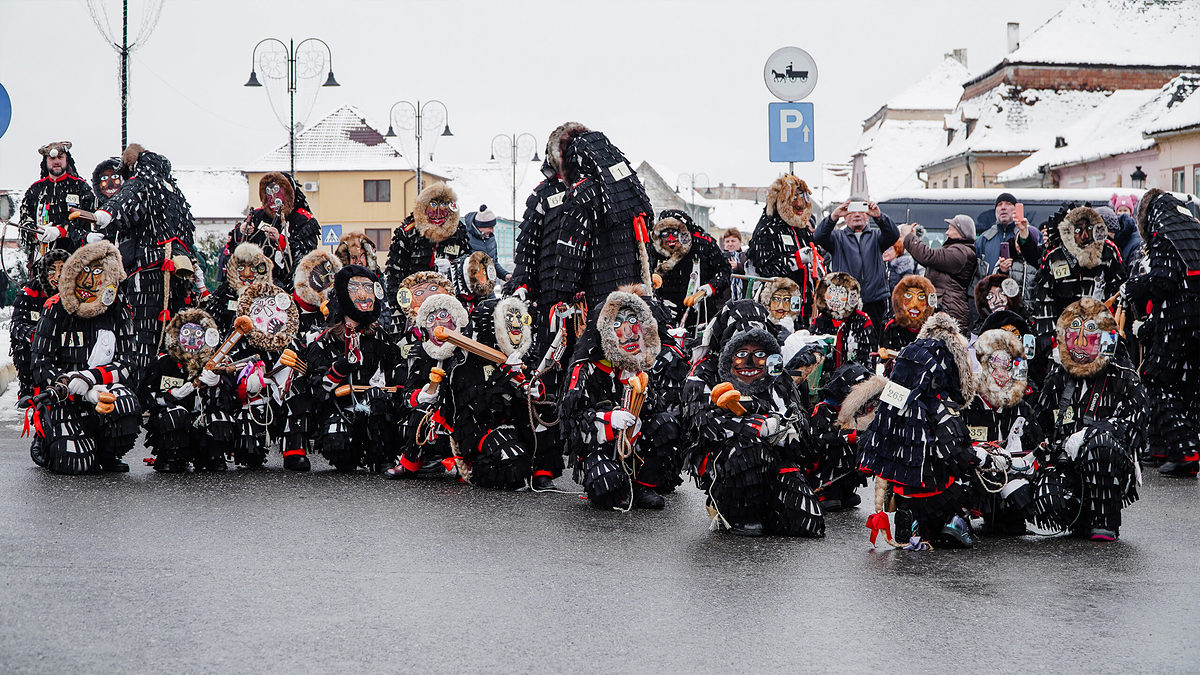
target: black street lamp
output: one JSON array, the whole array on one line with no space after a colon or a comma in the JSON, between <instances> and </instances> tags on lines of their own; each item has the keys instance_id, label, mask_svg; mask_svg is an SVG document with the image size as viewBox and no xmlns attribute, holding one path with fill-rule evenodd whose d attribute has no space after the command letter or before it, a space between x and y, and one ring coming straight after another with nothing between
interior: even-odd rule
<instances>
[{"instance_id":1,"label":"black street lamp","mask_svg":"<svg viewBox=\"0 0 1200 675\"><path fill-rule=\"evenodd\" d=\"M439 134L433 136L428 140L430 161L439 136L453 136L448 126L448 112L445 104L437 100L426 101L423 105L419 99L415 104L408 101L398 101L391 106L388 113L389 127L385 137L392 138L397 136L394 130L396 124L394 114L396 107L402 105L407 105L411 110L413 124L410 129L407 121L399 125L401 129L412 130L416 141L416 166L417 188L418 194L423 188L423 178L422 169L423 159L421 149L422 142L426 132L424 128L425 121L432 118L431 126L435 130L439 123L443 125L443 131Z\"/></svg>"},{"instance_id":2,"label":"black street lamp","mask_svg":"<svg viewBox=\"0 0 1200 675\"><path fill-rule=\"evenodd\" d=\"M516 207L516 192L519 180L518 175L518 165L524 162L540 160L537 154L537 139L531 133L521 133L519 134L498 134L492 140L492 149L491 160L510 161L512 170L512 218L514 222L518 222ZM523 170L520 177L524 176Z\"/></svg>"},{"instance_id":3,"label":"black street lamp","mask_svg":"<svg viewBox=\"0 0 1200 675\"><path fill-rule=\"evenodd\" d=\"M1130 174L1132 184L1135 189L1144 189L1147 175L1142 169L1140 165L1135 166L1135 171Z\"/></svg>"},{"instance_id":4,"label":"black street lamp","mask_svg":"<svg viewBox=\"0 0 1200 675\"><path fill-rule=\"evenodd\" d=\"M282 40L275 38L266 38L257 43L252 51L252 70L249 78L244 87L262 87L262 83L258 80L257 73L260 68L263 72L265 77L271 80L285 79L289 98L289 165L291 176L295 177L294 145L295 141L295 97L298 81L302 79L317 79L322 71L327 71L327 76L322 86L327 87L340 86L334 77L331 65L331 49L322 39L309 37L296 44L292 38L285 44ZM264 50L259 59L259 47L268 42L277 43L283 52ZM301 51L308 42L318 43L325 48L323 55L318 48ZM322 57L319 62L314 58L318 56ZM300 63L302 55L305 62Z\"/></svg>"},{"instance_id":5,"label":"black street lamp","mask_svg":"<svg viewBox=\"0 0 1200 675\"><path fill-rule=\"evenodd\" d=\"M691 189L691 196L692 216L695 217L695 198L697 183L703 184L705 191L703 195L710 198L713 194L711 190L709 178L705 173L698 173L694 174L682 173L677 178L676 193L679 193L679 185L682 183L690 183Z\"/></svg>"}]
</instances>

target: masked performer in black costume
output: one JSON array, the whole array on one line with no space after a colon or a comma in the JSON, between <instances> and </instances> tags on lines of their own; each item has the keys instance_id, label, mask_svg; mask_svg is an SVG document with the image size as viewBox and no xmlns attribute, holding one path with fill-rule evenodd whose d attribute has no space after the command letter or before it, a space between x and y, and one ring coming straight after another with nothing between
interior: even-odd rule
<instances>
[{"instance_id":1,"label":"masked performer in black costume","mask_svg":"<svg viewBox=\"0 0 1200 675\"><path fill-rule=\"evenodd\" d=\"M819 254L814 257L811 191L804 180L788 173L775 180L770 187L763 213L756 226L748 248L747 256L753 265L756 274L763 277L787 277L797 284L801 298L797 328L807 326L811 321L811 299L815 280L820 278Z\"/></svg>"},{"instance_id":2,"label":"masked performer in black costume","mask_svg":"<svg viewBox=\"0 0 1200 675\"><path fill-rule=\"evenodd\" d=\"M435 183L424 188L417 197L413 210L393 232L385 270L385 285L390 295L394 294L404 279L417 272L436 270L449 277L452 262L462 255L468 255L471 251L465 226L459 219L456 193L443 183ZM403 315L402 308L393 305L393 318L397 323ZM398 323L393 327L398 333L401 328ZM389 295L388 303L396 299Z\"/></svg>"},{"instance_id":3,"label":"masked performer in black costume","mask_svg":"<svg viewBox=\"0 0 1200 675\"><path fill-rule=\"evenodd\" d=\"M14 297L10 335L10 350L18 376L19 396L23 397L32 395L34 386L31 368L31 346L32 336L48 300L58 294L58 284L62 268L70 254L64 249L50 249L37 262L34 268L35 274L28 285Z\"/></svg>"},{"instance_id":4,"label":"masked performer in black costume","mask_svg":"<svg viewBox=\"0 0 1200 675\"><path fill-rule=\"evenodd\" d=\"M651 270L657 277L654 283L660 283L657 292L659 299L670 304L672 324L679 324L686 312L687 318L682 325L689 327L704 323L728 297L731 270L726 258L714 240L683 211L671 209L661 212L651 234Z\"/></svg>"}]
</instances>

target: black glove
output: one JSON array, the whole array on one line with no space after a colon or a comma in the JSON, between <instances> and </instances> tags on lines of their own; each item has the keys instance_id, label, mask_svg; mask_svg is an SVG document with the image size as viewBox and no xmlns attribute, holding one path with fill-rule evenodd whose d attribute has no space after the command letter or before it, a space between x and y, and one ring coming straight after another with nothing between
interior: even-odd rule
<instances>
[{"instance_id":1,"label":"black glove","mask_svg":"<svg viewBox=\"0 0 1200 675\"><path fill-rule=\"evenodd\" d=\"M343 380L355 372L361 364L352 362L348 359L344 357L335 361L331 366L331 370Z\"/></svg>"}]
</instances>

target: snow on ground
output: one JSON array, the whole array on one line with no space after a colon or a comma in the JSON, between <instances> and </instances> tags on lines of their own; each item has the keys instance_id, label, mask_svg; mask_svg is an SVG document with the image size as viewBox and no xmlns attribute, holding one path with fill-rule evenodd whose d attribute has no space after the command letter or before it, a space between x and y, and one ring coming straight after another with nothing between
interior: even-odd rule
<instances>
[{"instance_id":1,"label":"snow on ground","mask_svg":"<svg viewBox=\"0 0 1200 675\"><path fill-rule=\"evenodd\" d=\"M17 397L16 372L10 352L10 330L12 310L11 306L0 309L0 424L10 429L21 430L23 425L23 412L17 408Z\"/></svg>"}]
</instances>

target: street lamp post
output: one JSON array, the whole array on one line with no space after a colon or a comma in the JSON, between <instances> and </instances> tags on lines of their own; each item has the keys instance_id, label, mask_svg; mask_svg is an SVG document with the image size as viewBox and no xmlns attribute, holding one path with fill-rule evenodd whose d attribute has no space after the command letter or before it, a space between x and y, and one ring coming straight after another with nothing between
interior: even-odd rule
<instances>
[{"instance_id":1,"label":"street lamp post","mask_svg":"<svg viewBox=\"0 0 1200 675\"><path fill-rule=\"evenodd\" d=\"M518 166L522 159L526 161L540 161L536 150L537 138L528 132L519 134L498 134L492 140L492 160L510 161L512 170L512 222L518 222L516 192L519 181L518 175ZM532 157L528 151L532 149ZM527 138L528 144L523 143Z\"/></svg>"},{"instance_id":2,"label":"street lamp post","mask_svg":"<svg viewBox=\"0 0 1200 675\"><path fill-rule=\"evenodd\" d=\"M410 107L415 120L413 128L416 144L416 153L417 157L416 168L417 188L418 194L423 188L422 166L423 160L421 149L422 141L425 133L424 122L427 118L438 113L440 107L441 122L444 126L442 133L431 138L429 152L431 160L438 136L453 136L448 126L448 112L445 104L437 100L426 101L423 105L419 99L415 104L408 101L399 101L393 104L389 111L389 126L385 137L393 138L397 136L394 130L395 122L394 113L397 106L406 105ZM407 125L401 124L401 129L407 129ZM438 125L435 120L433 126Z\"/></svg>"},{"instance_id":3,"label":"street lamp post","mask_svg":"<svg viewBox=\"0 0 1200 675\"><path fill-rule=\"evenodd\" d=\"M678 195L680 183L690 183L691 191L691 196L692 216L695 217L695 199L696 189L698 182L704 186L705 190L704 195L709 198L714 193L712 193L708 176L704 173L688 174L690 173L681 173L677 178L676 192Z\"/></svg>"},{"instance_id":4,"label":"street lamp post","mask_svg":"<svg viewBox=\"0 0 1200 675\"><path fill-rule=\"evenodd\" d=\"M302 79L314 79L319 76L321 70L327 70L328 75L322 86L329 87L340 86L334 77L331 65L331 49L322 39L309 37L296 44L292 38L285 44L282 40L275 38L266 38L258 42L252 51L252 70L249 78L244 87L259 87L263 86L257 77L257 70L261 69L265 77L271 79L285 79L289 98L289 165L291 176L295 178L295 97L298 81ZM309 42L318 43L323 46L327 60L319 65L311 61L314 54L319 53L311 50L303 55L311 59L303 64L305 68L302 73L298 67L302 48ZM260 59L258 55L259 47L268 42L276 43L284 50L282 56L277 52L264 50Z\"/></svg>"}]
</instances>

